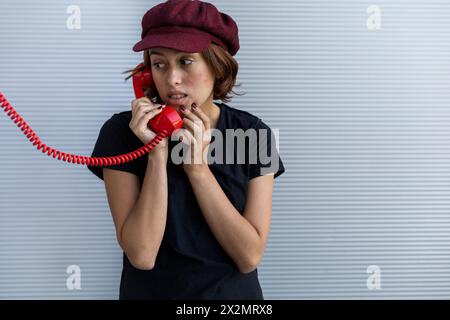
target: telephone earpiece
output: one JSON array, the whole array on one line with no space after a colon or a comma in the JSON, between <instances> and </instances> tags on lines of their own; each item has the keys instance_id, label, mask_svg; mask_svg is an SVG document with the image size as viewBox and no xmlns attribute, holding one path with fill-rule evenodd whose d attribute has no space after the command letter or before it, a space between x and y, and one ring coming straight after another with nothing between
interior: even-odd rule
<instances>
[{"instance_id":1,"label":"telephone earpiece","mask_svg":"<svg viewBox=\"0 0 450 320\"><path fill-rule=\"evenodd\" d=\"M168 137L175 130L182 127L183 121L176 110L169 106L166 106L160 113L150 120L148 124L152 130L158 133L166 129ZM147 67L141 71L134 74L132 78L134 91L136 98L141 98L145 96L145 90L149 88L153 85L153 78L151 72ZM135 68L141 68L145 64L141 63Z\"/></svg>"},{"instance_id":2,"label":"telephone earpiece","mask_svg":"<svg viewBox=\"0 0 450 320\"><path fill-rule=\"evenodd\" d=\"M145 96L145 89L151 88L153 84L153 78L151 72L152 71L147 68L146 68L141 71L133 75L132 82L133 80L133 87L136 99L137 98L141 98ZM142 68L145 64L141 63L135 68Z\"/></svg>"}]
</instances>

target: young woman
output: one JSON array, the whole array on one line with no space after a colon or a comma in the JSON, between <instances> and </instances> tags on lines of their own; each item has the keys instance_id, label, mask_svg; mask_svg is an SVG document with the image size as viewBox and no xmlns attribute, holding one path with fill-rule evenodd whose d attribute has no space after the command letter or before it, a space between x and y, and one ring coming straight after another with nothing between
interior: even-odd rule
<instances>
[{"instance_id":1,"label":"young woman","mask_svg":"<svg viewBox=\"0 0 450 320\"><path fill-rule=\"evenodd\" d=\"M207 2L184 0L169 0L150 9L144 16L142 22L142 40L135 45L134 51L144 51L144 66L151 69L155 84L146 97L132 100L132 110L114 114L102 127L92 155L97 157L127 153L148 143L156 135L147 125L148 121L157 115L166 104L175 108L183 119L183 128L159 143L148 155L125 164L101 168L88 167L94 174L103 179L119 245L124 251L120 295L120 299L264 299L258 278L257 267L262 259L271 224L273 179L284 172L284 167L275 147L275 138L270 128L257 116L213 100L229 101L239 67L233 56L239 49L238 30L234 20ZM232 145L236 138L226 133L255 131L257 140L245 139L244 149ZM270 153L269 162L263 160L260 153L263 149ZM211 145L217 142L213 158ZM182 154L182 163L176 159ZM249 161L256 154L256 161Z\"/></svg>"}]
</instances>

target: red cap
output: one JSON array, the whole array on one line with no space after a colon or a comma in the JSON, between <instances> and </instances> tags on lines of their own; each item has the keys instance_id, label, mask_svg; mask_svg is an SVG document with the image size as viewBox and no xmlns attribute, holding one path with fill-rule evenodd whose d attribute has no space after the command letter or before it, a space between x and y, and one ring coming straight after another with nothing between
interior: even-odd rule
<instances>
[{"instance_id":1,"label":"red cap","mask_svg":"<svg viewBox=\"0 0 450 320\"><path fill-rule=\"evenodd\" d=\"M215 6L209 3L197 0L169 0L153 7L145 13L142 19L142 27L141 40L133 46L133 50L137 52L155 47L161 47L175 49L180 51L192 53L202 51L212 42L220 46L234 56L240 48L239 41L237 24L229 15L219 12Z\"/></svg>"}]
</instances>

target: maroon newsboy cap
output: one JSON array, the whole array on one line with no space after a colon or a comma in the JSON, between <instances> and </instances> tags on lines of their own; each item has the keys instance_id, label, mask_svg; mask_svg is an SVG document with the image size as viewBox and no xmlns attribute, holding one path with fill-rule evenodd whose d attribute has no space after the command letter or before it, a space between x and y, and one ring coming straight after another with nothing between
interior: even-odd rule
<instances>
[{"instance_id":1,"label":"maroon newsboy cap","mask_svg":"<svg viewBox=\"0 0 450 320\"><path fill-rule=\"evenodd\" d=\"M237 24L229 15L219 12L217 8L210 3L197 0L169 0L153 7L145 13L142 19L142 27L141 40L134 45L133 50L137 52L155 47L163 47L191 53L202 51L212 42L220 46L234 56L240 48L239 41Z\"/></svg>"}]
</instances>

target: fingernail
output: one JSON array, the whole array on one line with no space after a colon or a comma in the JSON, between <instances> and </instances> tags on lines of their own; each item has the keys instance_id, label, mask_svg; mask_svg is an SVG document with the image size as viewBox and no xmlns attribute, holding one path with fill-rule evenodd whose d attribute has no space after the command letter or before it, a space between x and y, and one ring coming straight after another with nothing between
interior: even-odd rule
<instances>
[{"instance_id":1,"label":"fingernail","mask_svg":"<svg viewBox=\"0 0 450 320\"><path fill-rule=\"evenodd\" d=\"M159 108L158 106L158 109L162 109L163 108L162 104Z\"/></svg>"},{"instance_id":2,"label":"fingernail","mask_svg":"<svg viewBox=\"0 0 450 320\"><path fill-rule=\"evenodd\" d=\"M192 103L191 107L192 105L192 108L196 109L194 108L197 108L197 104L195 103L196 102Z\"/></svg>"},{"instance_id":3,"label":"fingernail","mask_svg":"<svg viewBox=\"0 0 450 320\"><path fill-rule=\"evenodd\" d=\"M181 104L180 108L183 112L184 111L187 109L182 105Z\"/></svg>"}]
</instances>

